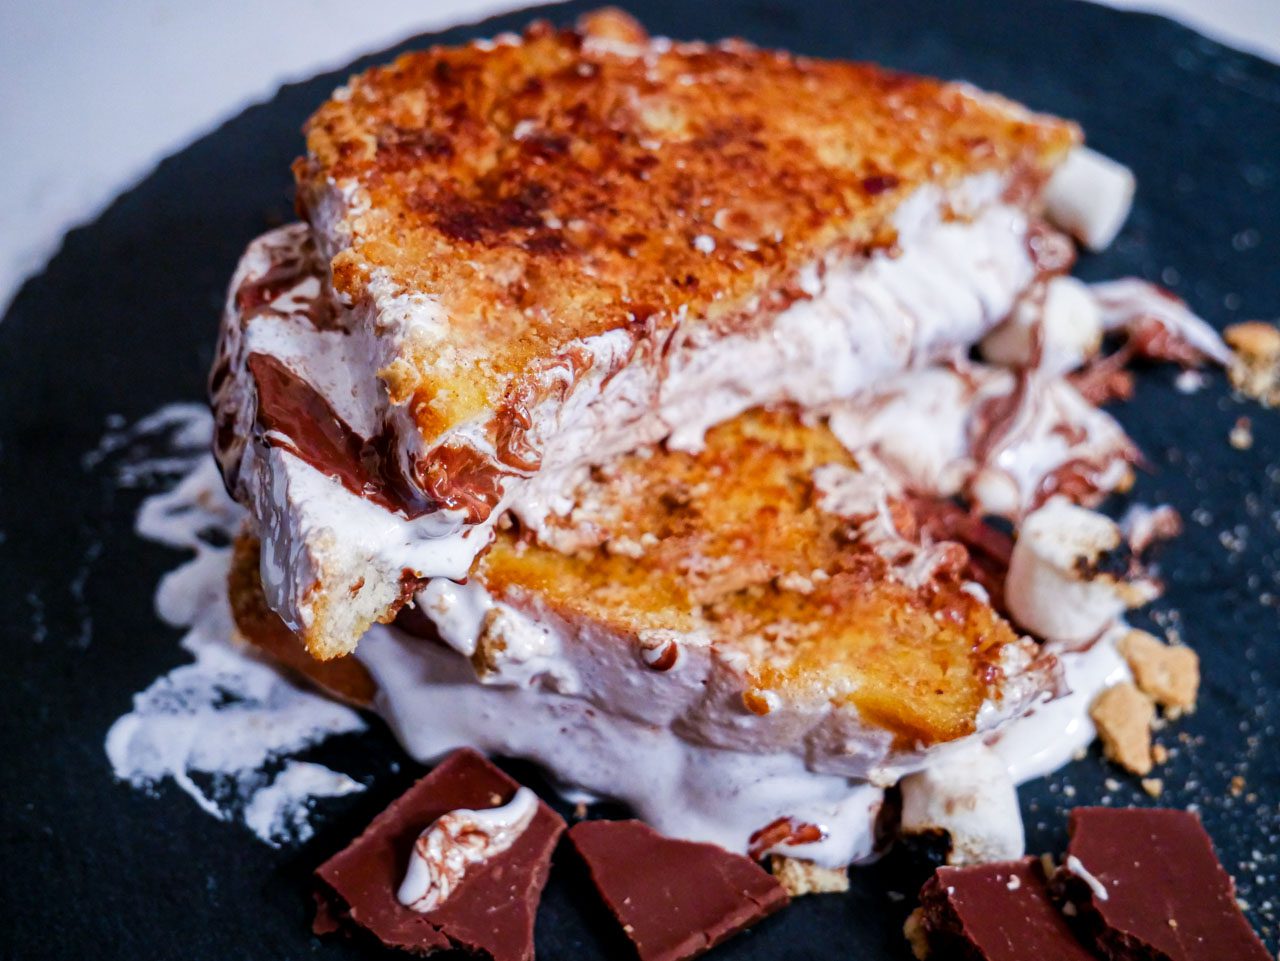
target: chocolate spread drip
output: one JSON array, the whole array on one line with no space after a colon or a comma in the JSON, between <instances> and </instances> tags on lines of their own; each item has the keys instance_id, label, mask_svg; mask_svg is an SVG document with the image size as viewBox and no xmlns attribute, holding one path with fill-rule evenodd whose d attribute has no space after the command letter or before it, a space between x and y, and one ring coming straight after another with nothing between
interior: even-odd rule
<instances>
[{"instance_id":1,"label":"chocolate spread drip","mask_svg":"<svg viewBox=\"0 0 1280 961\"><path fill-rule=\"evenodd\" d=\"M995 461L995 455L1007 442L1027 402L1030 386L1029 374L1017 370L1014 389L1006 394L996 395L987 399L976 409L970 428L970 445L973 459L981 464Z\"/></svg>"},{"instance_id":2,"label":"chocolate spread drip","mask_svg":"<svg viewBox=\"0 0 1280 961\"><path fill-rule=\"evenodd\" d=\"M1067 273L1076 261L1076 247L1071 238L1040 220L1036 220L1029 224L1026 236L1026 246L1038 278Z\"/></svg>"},{"instance_id":3,"label":"chocolate spread drip","mask_svg":"<svg viewBox=\"0 0 1280 961\"><path fill-rule=\"evenodd\" d=\"M951 501L924 497L911 497L909 503L920 533L935 541L953 541L963 546L968 554L965 575L982 586L991 598L992 606L998 611L1005 612L1003 589L1013 548L1012 538L977 515L968 511Z\"/></svg>"},{"instance_id":4,"label":"chocolate spread drip","mask_svg":"<svg viewBox=\"0 0 1280 961\"><path fill-rule=\"evenodd\" d=\"M276 310L271 304L278 298L309 279L319 279L324 272L316 265L313 246L309 242L296 253L274 263L262 274L241 284L234 295L242 326L247 326L248 322L257 316L305 316L318 329L339 329L331 296L321 288L316 295L301 299L287 310Z\"/></svg>"},{"instance_id":5,"label":"chocolate spread drip","mask_svg":"<svg viewBox=\"0 0 1280 961\"><path fill-rule=\"evenodd\" d=\"M592 354L581 347L571 347L555 358L538 365L511 389L495 416L495 454L499 462L519 472L534 473L541 467L541 452L531 441L529 433L534 424L530 410L552 399L563 403L580 379L593 365Z\"/></svg>"},{"instance_id":6,"label":"chocolate spread drip","mask_svg":"<svg viewBox=\"0 0 1280 961\"><path fill-rule=\"evenodd\" d=\"M397 469L392 435L388 430L370 439L363 438L338 415L322 395L273 356L254 352L249 356L247 364L257 386L258 400L257 419L268 443L287 449L319 471L340 481L348 490L385 508L414 518L438 509L439 505L425 498L404 482Z\"/></svg>"},{"instance_id":7,"label":"chocolate spread drip","mask_svg":"<svg viewBox=\"0 0 1280 961\"><path fill-rule=\"evenodd\" d=\"M760 861L770 849L782 845L799 845L821 841L825 836L823 830L816 825L805 822L798 822L793 818L784 816L773 821L753 833L748 840L750 859Z\"/></svg>"},{"instance_id":8,"label":"chocolate spread drip","mask_svg":"<svg viewBox=\"0 0 1280 961\"><path fill-rule=\"evenodd\" d=\"M1019 420L1035 401L1032 371L1015 371L1017 378L1014 389L1010 393L989 398L976 411L970 430L970 444L973 458L981 465L999 465L1001 450L1013 443ZM1060 465L1043 478L1028 509L1038 508L1056 494L1064 494L1077 503L1086 503L1099 492L1099 476L1112 461L1105 457L1095 461L1081 456ZM1088 437L1082 426L1060 423L1052 428L1053 432L1062 436L1068 445L1081 445ZM1086 373L1081 381L1071 381L1077 389L1097 387L1101 391L1113 378L1114 370L1100 370L1105 360L1097 366L1101 380L1095 385L1091 376ZM1119 456L1132 462L1138 461L1138 452L1130 446ZM1094 399L1082 390L1082 394L1088 401Z\"/></svg>"},{"instance_id":9,"label":"chocolate spread drip","mask_svg":"<svg viewBox=\"0 0 1280 961\"><path fill-rule=\"evenodd\" d=\"M422 489L436 506L465 512L468 522L479 523L487 519L501 499L503 471L483 452L469 445L451 444L439 446L417 465L418 479Z\"/></svg>"}]
</instances>

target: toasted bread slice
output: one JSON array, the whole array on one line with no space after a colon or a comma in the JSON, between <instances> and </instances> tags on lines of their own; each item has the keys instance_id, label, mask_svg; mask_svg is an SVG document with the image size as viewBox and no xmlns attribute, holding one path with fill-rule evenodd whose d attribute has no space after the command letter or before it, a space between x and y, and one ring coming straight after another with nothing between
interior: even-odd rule
<instances>
[{"instance_id":1,"label":"toasted bread slice","mask_svg":"<svg viewBox=\"0 0 1280 961\"><path fill-rule=\"evenodd\" d=\"M500 531L464 586L436 580L419 597L419 606L449 643L470 656L481 681L492 684L535 684L595 701L602 709L687 732L693 738L731 749L798 751L830 770L861 778L900 764L920 750L964 737L1022 711L1055 686L1055 668L1034 643L1017 636L973 581L967 550L957 542L934 542L921 531L912 499L870 462L860 466L822 423L807 424L792 410L755 410L709 431L701 453L648 448L597 469L571 492L575 507L564 517L547 517L537 537L512 525Z\"/></svg>"},{"instance_id":2,"label":"toasted bread slice","mask_svg":"<svg viewBox=\"0 0 1280 961\"><path fill-rule=\"evenodd\" d=\"M429 443L478 418L483 422L543 391L544 367L582 340L621 330L659 343L678 325L687 337L760 323L769 298L791 298L801 270L840 248L848 252L890 249L900 232L892 216L906 197L925 185L948 187L987 170L1029 196L1076 139L1075 129L965 87L860 64L813 60L730 42L714 45L655 41L610 15L587 22L588 32L557 31L538 23L521 38L413 53L356 77L309 120L306 156L295 166L302 202L332 263L334 287L350 303L417 295L430 299L436 327L407 337L383 370L394 403L410 404L418 428ZM537 460L536 440L511 437L498 455L520 472Z\"/></svg>"},{"instance_id":3,"label":"toasted bread slice","mask_svg":"<svg viewBox=\"0 0 1280 961\"><path fill-rule=\"evenodd\" d=\"M293 633L269 606L263 593L260 575L260 543L251 535L244 533L235 539L227 588L234 621L240 637L268 658L291 672L302 676L330 696L360 708L371 708L377 689L375 682L361 663L354 658L320 661L310 656Z\"/></svg>"},{"instance_id":4,"label":"toasted bread slice","mask_svg":"<svg viewBox=\"0 0 1280 961\"><path fill-rule=\"evenodd\" d=\"M220 455L229 483L258 519L267 599L318 657L347 653L370 622L388 619L426 577L463 577L501 510L523 499L554 499L568 470L667 438L673 446L696 447L705 429L755 405L791 400L808 407L855 394L888 375L974 343L1001 320L1044 264L1035 217L1041 185L1079 136L1075 128L971 88L855 64L818 61L730 42L714 45L653 40L628 21L606 13L576 32L535 25L524 36L412 54L351 79L307 124L307 156L296 164L300 206L312 228L290 227L252 246L234 280L212 389L221 414Z\"/></svg>"}]
</instances>

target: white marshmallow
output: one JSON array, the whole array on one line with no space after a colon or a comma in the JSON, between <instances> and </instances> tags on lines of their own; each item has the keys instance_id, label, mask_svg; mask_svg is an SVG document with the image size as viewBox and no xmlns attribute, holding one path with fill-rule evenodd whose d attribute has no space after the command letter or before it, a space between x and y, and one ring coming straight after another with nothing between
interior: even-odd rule
<instances>
[{"instance_id":1,"label":"white marshmallow","mask_svg":"<svg viewBox=\"0 0 1280 961\"><path fill-rule=\"evenodd\" d=\"M904 835L943 830L950 836L951 848L947 861L955 866L1016 859L1024 854L1024 831L1015 786L1004 760L982 744L971 744L942 756L926 769L903 779L901 783L902 804L901 827Z\"/></svg>"},{"instance_id":2,"label":"white marshmallow","mask_svg":"<svg viewBox=\"0 0 1280 961\"><path fill-rule=\"evenodd\" d=\"M1087 285L1072 277L1061 276L1052 278L1020 300L1009 318L981 341L982 356L991 362L1018 367L1034 365L1049 373L1058 374L1077 369L1100 349L1103 333L1101 312Z\"/></svg>"},{"instance_id":3,"label":"white marshmallow","mask_svg":"<svg viewBox=\"0 0 1280 961\"><path fill-rule=\"evenodd\" d=\"M1128 607L1151 599L1150 585L1124 583L1113 575L1095 570L1100 557L1122 546L1123 536L1119 527L1103 515L1074 505L1063 498L1055 498L1026 517L1014 547L1006 583L1006 602L1017 624L1047 640L1070 644L1083 643L1096 637Z\"/></svg>"},{"instance_id":4,"label":"white marshmallow","mask_svg":"<svg viewBox=\"0 0 1280 961\"><path fill-rule=\"evenodd\" d=\"M1069 232L1092 251L1101 251L1111 244L1129 215L1136 187L1135 177L1127 167L1087 147L1076 147L1052 175L1044 193L1047 217L1057 226Z\"/></svg>"}]
</instances>

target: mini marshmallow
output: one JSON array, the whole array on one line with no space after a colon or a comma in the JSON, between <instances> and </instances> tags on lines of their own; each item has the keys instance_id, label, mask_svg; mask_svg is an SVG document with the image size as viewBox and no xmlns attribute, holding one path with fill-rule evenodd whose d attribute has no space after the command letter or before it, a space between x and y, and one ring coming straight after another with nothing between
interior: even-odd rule
<instances>
[{"instance_id":1,"label":"mini marshmallow","mask_svg":"<svg viewBox=\"0 0 1280 961\"><path fill-rule=\"evenodd\" d=\"M1060 276L1048 280L1021 299L1008 319L984 338L980 346L983 357L992 362L1008 366L1022 367L1034 365L1050 374L1062 374L1078 368L1100 349L1103 333L1101 312L1087 285L1072 277Z\"/></svg>"},{"instance_id":2,"label":"mini marshmallow","mask_svg":"<svg viewBox=\"0 0 1280 961\"><path fill-rule=\"evenodd\" d=\"M1070 233L1092 251L1101 251L1111 244L1128 217L1136 187L1134 175L1127 167L1086 147L1077 147L1071 151L1052 176L1044 191L1046 214L1055 225Z\"/></svg>"},{"instance_id":3,"label":"mini marshmallow","mask_svg":"<svg viewBox=\"0 0 1280 961\"><path fill-rule=\"evenodd\" d=\"M972 744L948 753L925 770L908 776L900 782L902 802L901 829L904 835L943 831L949 835L951 846L947 859L947 864L964 865L1016 859L1024 854L1024 831L1015 786L1002 759L982 744Z\"/></svg>"},{"instance_id":4,"label":"mini marshmallow","mask_svg":"<svg viewBox=\"0 0 1280 961\"><path fill-rule=\"evenodd\" d=\"M1015 544L1006 581L1006 602L1013 619L1023 628L1047 640L1076 645L1094 639L1130 606L1137 606L1153 598L1155 588L1146 581L1126 582L1099 568L1106 555L1123 547L1124 539L1120 528L1110 519L1058 497L1027 516Z\"/></svg>"}]
</instances>

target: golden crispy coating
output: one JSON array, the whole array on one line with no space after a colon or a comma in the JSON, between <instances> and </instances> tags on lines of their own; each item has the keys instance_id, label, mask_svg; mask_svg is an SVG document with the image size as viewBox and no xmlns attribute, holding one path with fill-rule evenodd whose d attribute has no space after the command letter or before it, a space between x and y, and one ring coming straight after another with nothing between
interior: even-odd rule
<instances>
[{"instance_id":1,"label":"golden crispy coating","mask_svg":"<svg viewBox=\"0 0 1280 961\"><path fill-rule=\"evenodd\" d=\"M790 296L798 271L830 251L891 247L895 236L887 218L905 196L924 183L950 184L979 171L1000 171L1016 185L1034 186L1079 137L1074 127L967 88L861 64L812 60L731 41L714 45L653 41L620 14L605 12L574 33L536 23L523 37L412 53L355 77L306 124L308 156L295 165L301 204L339 249L332 265L335 289L358 302L369 295L370 278L382 277L390 290L428 296L440 306L447 328L413 343L383 371L395 402L411 402L424 436L432 437L496 406L518 386L518 377L580 338L623 327L658 341L678 322L713 326L744 323Z\"/></svg>"},{"instance_id":2,"label":"golden crispy coating","mask_svg":"<svg viewBox=\"0 0 1280 961\"><path fill-rule=\"evenodd\" d=\"M956 544L941 552L947 559L921 587L907 586L883 555L859 538L853 522L817 507L813 468L835 463L856 470L855 463L823 425L807 426L787 411L753 411L709 432L705 450L697 455L655 449L622 458L578 489L576 511L543 536L547 542L578 548L569 554L535 543L511 529L501 534L473 572L493 595L518 605L531 594L571 622L592 621L629 637L639 629L706 630L718 647L747 652L751 665L744 705L763 714L773 693L788 700L818 697L855 706L864 720L894 732L903 743L935 743L972 733L977 710L998 683L1000 651L1016 638L1010 627L987 605L961 589L962 549ZM909 513L899 523L910 532Z\"/></svg>"}]
</instances>

